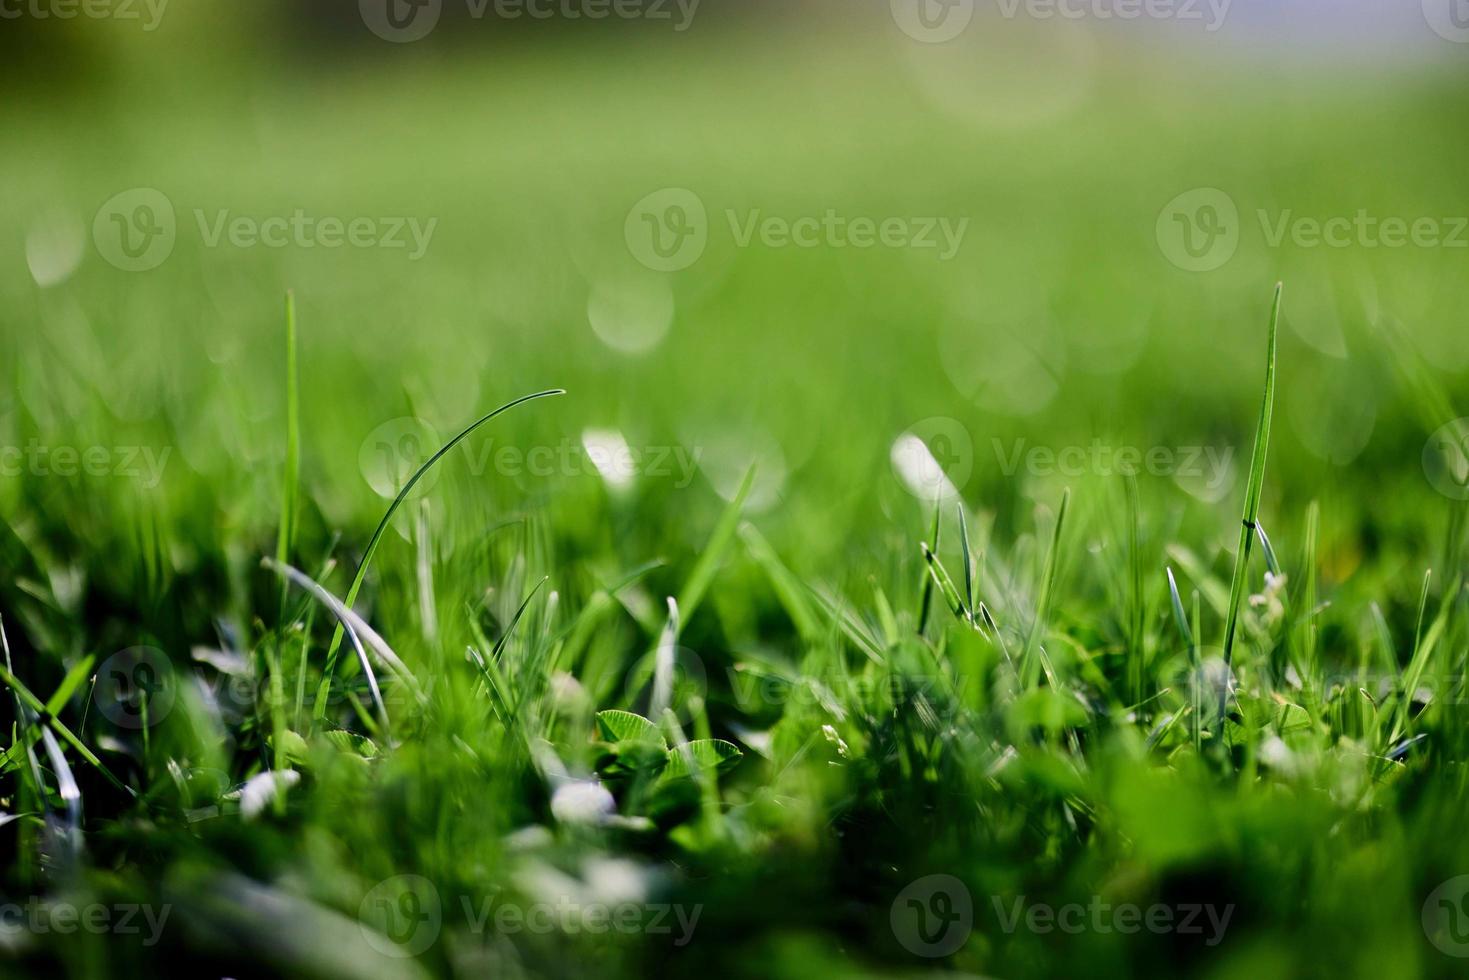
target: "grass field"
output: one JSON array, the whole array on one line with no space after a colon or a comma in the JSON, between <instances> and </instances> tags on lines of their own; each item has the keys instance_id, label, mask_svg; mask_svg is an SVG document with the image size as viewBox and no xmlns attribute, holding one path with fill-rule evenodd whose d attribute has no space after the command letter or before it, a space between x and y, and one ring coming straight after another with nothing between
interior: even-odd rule
<instances>
[{"instance_id":1,"label":"grass field","mask_svg":"<svg viewBox=\"0 0 1469 980\"><path fill-rule=\"evenodd\" d=\"M177 11L156 36L91 30L69 73L31 76L0 103L0 366L0 610L5 634L0 974L249 976L895 976L942 969L978 976L1450 977L1469 955L1466 513L1469 103L1461 62L1353 66L1104 36L1070 25L1009 23L980 49L916 43L884 19L825 25L714 17L716 29L418 45L259 41L262 16Z\"/></svg>"}]
</instances>

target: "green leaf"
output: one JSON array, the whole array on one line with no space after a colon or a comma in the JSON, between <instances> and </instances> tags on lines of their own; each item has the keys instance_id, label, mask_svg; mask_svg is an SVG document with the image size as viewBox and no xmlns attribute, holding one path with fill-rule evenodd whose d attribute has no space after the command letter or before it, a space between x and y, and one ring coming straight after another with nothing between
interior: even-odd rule
<instances>
[{"instance_id":1,"label":"green leaf","mask_svg":"<svg viewBox=\"0 0 1469 980\"><path fill-rule=\"evenodd\" d=\"M656 725L649 720L636 713L615 709L599 711L596 716L598 730L604 741L615 744L621 742L637 742L659 745L666 751L668 745Z\"/></svg>"},{"instance_id":2,"label":"green leaf","mask_svg":"<svg viewBox=\"0 0 1469 980\"><path fill-rule=\"evenodd\" d=\"M379 753L378 746L373 740L360 734L343 729L331 729L322 733L324 739L341 751L351 753L364 758L375 758ZM291 736L296 733L288 732Z\"/></svg>"},{"instance_id":3,"label":"green leaf","mask_svg":"<svg viewBox=\"0 0 1469 980\"><path fill-rule=\"evenodd\" d=\"M306 742L301 735L290 729L282 729L278 734L269 738L272 749L281 759L298 762L305 761L308 753L308 748Z\"/></svg>"},{"instance_id":4,"label":"green leaf","mask_svg":"<svg viewBox=\"0 0 1469 980\"><path fill-rule=\"evenodd\" d=\"M670 751L669 764L664 778L679 778L693 775L693 765L706 772L726 772L734 768L743 757L743 753L733 744L719 739L702 739L685 743Z\"/></svg>"}]
</instances>

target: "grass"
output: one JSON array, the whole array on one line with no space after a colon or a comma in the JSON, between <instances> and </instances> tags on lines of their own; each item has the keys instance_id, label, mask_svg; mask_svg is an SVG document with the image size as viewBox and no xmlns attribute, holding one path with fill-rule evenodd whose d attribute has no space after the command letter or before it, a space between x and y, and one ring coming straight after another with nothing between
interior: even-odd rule
<instances>
[{"instance_id":1,"label":"grass","mask_svg":"<svg viewBox=\"0 0 1469 980\"><path fill-rule=\"evenodd\" d=\"M0 121L32 138L0 165L1 191L23 230L92 207L126 185L165 187L188 228L190 208L439 214L440 237L418 265L386 253L213 251L185 233L160 269L130 276L90 258L58 286L33 283L22 243L0 243L1 445L168 448L162 480L29 471L0 481L0 620L6 689L0 803L5 899L170 909L160 936L0 928L0 973L340 976L515 975L905 976L930 968L973 975L1450 976L1459 963L1423 925L1441 885L1467 873L1465 508L1424 477L1423 445L1468 402L1459 342L1465 289L1456 254L1272 249L1247 233L1229 266L1201 276L1170 267L1150 236L1161 205L1186 186L1225 185L1242 209L1462 213L1460 97L1451 86L1308 86L1299 104L1244 78L1228 100L1201 107L1140 68L1103 79L1132 110L1038 119L1026 132L967 130L911 91L896 57L874 45L861 66L815 65L788 49L586 51L584 62L508 51L492 66L422 62L401 87L346 80L324 105L305 105L283 82L145 102L151 84L121 79L107 121L70 102L45 121L8 106ZM712 212L966 214L977 220L953 266L881 251L737 249L717 235L691 270L649 279L620 240L628 206L661 186L694 187ZM1219 477L1002 462L1020 448L1208 447L1230 453ZM952 420L971 442L956 494L913 494L889 460L899 436L934 416ZM638 356L605 344L588 322L588 298L611 283L631 327L673 309L664 341ZM402 417L435 434L384 489L363 443ZM1211 908L1220 929L1123 930L1103 907ZM633 905L629 930L512 926L517 913ZM562 455L613 433L644 454L630 475ZM103 167L82 151L112 129L135 133ZM1084 929L1046 928L1038 908L1086 910ZM168 670L150 679L119 651L154 647ZM825 108L808 116L788 96L799 83ZM748 154L728 153L730 135L759 134ZM700 453L685 483L672 448Z\"/></svg>"}]
</instances>

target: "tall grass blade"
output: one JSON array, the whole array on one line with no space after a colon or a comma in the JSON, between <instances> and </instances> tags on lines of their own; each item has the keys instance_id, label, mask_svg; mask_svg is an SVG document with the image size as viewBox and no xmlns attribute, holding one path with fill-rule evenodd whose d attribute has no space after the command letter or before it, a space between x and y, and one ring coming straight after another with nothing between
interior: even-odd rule
<instances>
[{"instance_id":1,"label":"tall grass blade","mask_svg":"<svg viewBox=\"0 0 1469 980\"><path fill-rule=\"evenodd\" d=\"M1043 669L1048 682L1053 689L1060 687L1052 665L1042 643L1059 563L1059 552L1070 496L1069 488L1064 491L1042 572L1041 587L1036 606L1035 615L1021 657L1023 676L1023 686L1028 689L1037 686L1039 672Z\"/></svg>"},{"instance_id":2,"label":"tall grass blade","mask_svg":"<svg viewBox=\"0 0 1469 980\"><path fill-rule=\"evenodd\" d=\"M676 601L683 620L687 621L698 607L717 572L725 553L739 526L741 513L754 481L756 470L753 464L747 471L737 492L723 512L703 552L693 568Z\"/></svg>"},{"instance_id":3,"label":"tall grass blade","mask_svg":"<svg viewBox=\"0 0 1469 980\"><path fill-rule=\"evenodd\" d=\"M1239 540L1232 577L1223 648L1225 668L1231 667L1240 607L1245 592L1251 546L1258 520L1273 411L1276 382L1277 334L1284 286L1277 283L1270 318L1267 346L1267 360L1263 399L1255 437ZM1220 694L1219 716L1223 717L1229 686L1227 680Z\"/></svg>"},{"instance_id":4,"label":"tall grass blade","mask_svg":"<svg viewBox=\"0 0 1469 980\"><path fill-rule=\"evenodd\" d=\"M931 574L924 577L924 586L921 593L920 602L920 613L917 631L920 636L926 631L930 610L934 582ZM941 506L936 504L930 544L928 550L937 555L940 543L941 523Z\"/></svg>"},{"instance_id":5,"label":"tall grass blade","mask_svg":"<svg viewBox=\"0 0 1469 980\"><path fill-rule=\"evenodd\" d=\"M1172 568L1168 567L1166 571L1172 608L1176 624L1183 639L1187 649L1191 650L1194 643L1193 634L1183 606Z\"/></svg>"}]
</instances>

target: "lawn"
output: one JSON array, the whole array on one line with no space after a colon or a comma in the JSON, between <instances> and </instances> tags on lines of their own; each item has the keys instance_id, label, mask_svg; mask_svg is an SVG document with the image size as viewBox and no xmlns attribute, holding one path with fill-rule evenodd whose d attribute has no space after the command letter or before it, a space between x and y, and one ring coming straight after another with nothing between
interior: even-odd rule
<instances>
[{"instance_id":1,"label":"lawn","mask_svg":"<svg viewBox=\"0 0 1469 980\"><path fill-rule=\"evenodd\" d=\"M419 976L896 976L941 969L979 976L1455 976L1469 952L1466 522L1469 268L1469 96L1460 61L1361 66L1028 25L1012 46L923 45L882 19L813 25L814 13L708 14L707 28L586 31L403 44L292 33L209 4L171 13L155 35L90 24L61 64L29 69L0 104L0 369L0 687L0 975Z\"/></svg>"}]
</instances>

